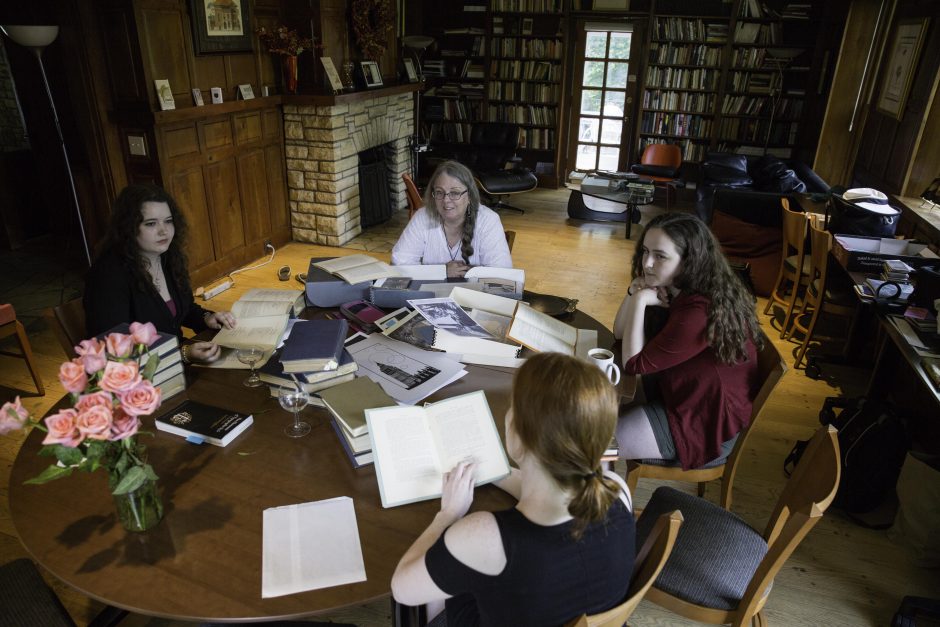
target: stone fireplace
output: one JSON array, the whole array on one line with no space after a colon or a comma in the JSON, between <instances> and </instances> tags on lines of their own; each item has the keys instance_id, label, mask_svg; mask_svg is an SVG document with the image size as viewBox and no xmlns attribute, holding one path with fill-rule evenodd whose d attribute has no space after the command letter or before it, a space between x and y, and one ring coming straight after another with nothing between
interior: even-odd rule
<instances>
[{"instance_id":1,"label":"stone fireplace","mask_svg":"<svg viewBox=\"0 0 940 627\"><path fill-rule=\"evenodd\" d=\"M413 96L409 93L374 97L326 106L284 105L284 121L287 175L293 240L339 246L360 234L359 153L385 145L389 193L393 206L400 209L406 204L405 189L400 175L410 170L408 139L413 134Z\"/></svg>"}]
</instances>

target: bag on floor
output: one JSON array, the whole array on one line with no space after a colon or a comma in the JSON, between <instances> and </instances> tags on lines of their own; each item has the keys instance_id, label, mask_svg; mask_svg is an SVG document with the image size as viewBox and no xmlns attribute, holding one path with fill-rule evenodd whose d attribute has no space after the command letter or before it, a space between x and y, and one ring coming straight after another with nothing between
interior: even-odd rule
<instances>
[{"instance_id":1,"label":"bag on floor","mask_svg":"<svg viewBox=\"0 0 940 627\"><path fill-rule=\"evenodd\" d=\"M851 399L828 396L820 413L820 422L824 425L831 424L839 430L838 439L840 450L841 478L833 506L854 514L868 513L878 507L892 492L896 484L910 442L905 426L890 403L859 398ZM784 463L784 472L789 476L810 441L797 441Z\"/></svg>"}]
</instances>

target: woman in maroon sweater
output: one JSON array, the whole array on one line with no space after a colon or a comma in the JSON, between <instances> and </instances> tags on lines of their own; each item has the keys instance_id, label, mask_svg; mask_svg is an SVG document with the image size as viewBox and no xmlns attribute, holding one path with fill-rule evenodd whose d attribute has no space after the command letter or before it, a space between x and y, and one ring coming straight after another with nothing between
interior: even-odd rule
<instances>
[{"instance_id":1,"label":"woman in maroon sweater","mask_svg":"<svg viewBox=\"0 0 940 627\"><path fill-rule=\"evenodd\" d=\"M621 411L616 433L622 459L678 459L684 469L697 468L730 451L735 435L748 424L756 388L757 361L755 340L761 338L753 297L730 267L708 227L691 214L674 213L657 216L646 226L633 259L631 284L614 322L614 335L621 339L624 373L642 376L635 402ZM667 308L666 323L649 338L644 331L650 308Z\"/></svg>"}]
</instances>

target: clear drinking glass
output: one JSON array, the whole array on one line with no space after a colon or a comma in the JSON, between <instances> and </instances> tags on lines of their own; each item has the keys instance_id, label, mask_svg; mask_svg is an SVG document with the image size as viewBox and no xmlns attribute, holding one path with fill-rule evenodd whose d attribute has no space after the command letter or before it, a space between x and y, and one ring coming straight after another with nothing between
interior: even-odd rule
<instances>
[{"instance_id":1,"label":"clear drinking glass","mask_svg":"<svg viewBox=\"0 0 940 627\"><path fill-rule=\"evenodd\" d=\"M264 384L255 370L255 364L261 360L264 354L263 348L255 347L248 347L236 350L236 356L239 361L249 366L251 370L248 378L243 382L246 387L257 387Z\"/></svg>"},{"instance_id":2,"label":"clear drinking glass","mask_svg":"<svg viewBox=\"0 0 940 627\"><path fill-rule=\"evenodd\" d=\"M299 412L305 408L310 400L309 394L301 388L297 387L283 387L279 389L278 399L282 408L293 413L294 420L292 424L285 428L285 433L290 437L302 437L310 432L311 426L305 422L299 420Z\"/></svg>"}]
</instances>

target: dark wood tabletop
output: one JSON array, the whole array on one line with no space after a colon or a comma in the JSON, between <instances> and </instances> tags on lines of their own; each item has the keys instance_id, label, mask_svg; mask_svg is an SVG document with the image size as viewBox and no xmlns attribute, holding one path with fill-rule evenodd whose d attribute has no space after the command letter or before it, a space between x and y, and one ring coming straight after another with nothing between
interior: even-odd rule
<instances>
[{"instance_id":1,"label":"dark wood tabletop","mask_svg":"<svg viewBox=\"0 0 940 627\"><path fill-rule=\"evenodd\" d=\"M309 407L302 415L314 428L308 436L292 440L282 430L292 419L269 394L268 387L247 388L242 385L246 371L188 369L189 389L166 403L175 404L183 396L230 410L253 413L255 423L226 447L190 444L178 436L156 431L151 417L144 418L144 428L153 435L140 435L157 475L166 511L157 528L145 533L126 532L116 519L105 473L80 473L43 485L22 485L25 480L39 474L51 459L37 455L44 434L34 429L21 448L10 474L9 499L12 519L22 543L37 562L75 589L104 603L141 614L192 621L246 621L301 618L387 597L392 574L401 556L439 510L439 499L387 509L382 508L373 465L354 469L340 446L325 410ZM339 497L353 497L366 572L367 581L268 599L261 598L262 512L267 508ZM432 401L483 389L501 434L510 396L513 370L469 365L469 374L431 397ZM494 510L512 507L513 499L497 488L487 485L476 490L473 509ZM577 311L568 322L576 326L600 329L600 347L613 343L609 332L591 318Z\"/></svg>"}]
</instances>

